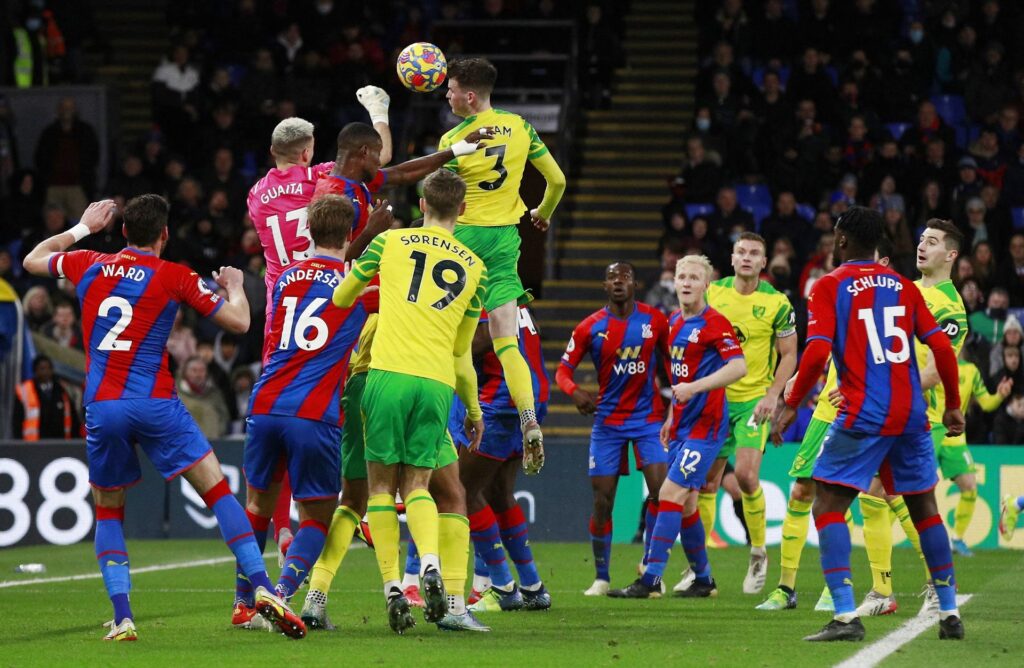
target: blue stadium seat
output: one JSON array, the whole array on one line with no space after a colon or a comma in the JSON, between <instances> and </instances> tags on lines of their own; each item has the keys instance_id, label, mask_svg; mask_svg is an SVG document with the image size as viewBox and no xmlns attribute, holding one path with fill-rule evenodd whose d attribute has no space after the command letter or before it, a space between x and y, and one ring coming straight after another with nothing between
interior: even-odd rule
<instances>
[{"instance_id":1,"label":"blue stadium seat","mask_svg":"<svg viewBox=\"0 0 1024 668\"><path fill-rule=\"evenodd\" d=\"M745 205L741 204L740 207L744 210L748 212L753 216L755 224L755 230L760 232L761 222L771 214L772 208L770 205L756 204Z\"/></svg>"},{"instance_id":2,"label":"blue stadium seat","mask_svg":"<svg viewBox=\"0 0 1024 668\"><path fill-rule=\"evenodd\" d=\"M761 205L771 207L772 203L772 199L770 191L767 185L761 184L735 184L734 187L736 191L738 204L743 207L757 205Z\"/></svg>"},{"instance_id":3,"label":"blue stadium seat","mask_svg":"<svg viewBox=\"0 0 1024 668\"><path fill-rule=\"evenodd\" d=\"M1013 228L1017 230L1024 230L1024 207L1017 207L1012 209L1012 214Z\"/></svg>"},{"instance_id":4,"label":"blue stadium seat","mask_svg":"<svg viewBox=\"0 0 1024 668\"><path fill-rule=\"evenodd\" d=\"M897 141L899 141L906 130L910 127L910 123L885 123L886 127L893 138Z\"/></svg>"},{"instance_id":5,"label":"blue stadium seat","mask_svg":"<svg viewBox=\"0 0 1024 668\"><path fill-rule=\"evenodd\" d=\"M817 213L817 209L813 206L809 204L797 204L796 211L799 216L806 219L809 222L813 222Z\"/></svg>"},{"instance_id":6,"label":"blue stadium seat","mask_svg":"<svg viewBox=\"0 0 1024 668\"><path fill-rule=\"evenodd\" d=\"M974 124L964 124L955 128L956 136L956 143L958 148L966 151L969 146L980 136L981 126Z\"/></svg>"},{"instance_id":7,"label":"blue stadium seat","mask_svg":"<svg viewBox=\"0 0 1024 668\"><path fill-rule=\"evenodd\" d=\"M935 106L938 114L947 124L955 128L965 124L967 116L963 97L956 95L937 95L930 99Z\"/></svg>"},{"instance_id":8,"label":"blue stadium seat","mask_svg":"<svg viewBox=\"0 0 1024 668\"><path fill-rule=\"evenodd\" d=\"M715 211L715 205L712 203L693 203L684 205L687 219L692 221L694 218L701 217L707 217Z\"/></svg>"}]
</instances>

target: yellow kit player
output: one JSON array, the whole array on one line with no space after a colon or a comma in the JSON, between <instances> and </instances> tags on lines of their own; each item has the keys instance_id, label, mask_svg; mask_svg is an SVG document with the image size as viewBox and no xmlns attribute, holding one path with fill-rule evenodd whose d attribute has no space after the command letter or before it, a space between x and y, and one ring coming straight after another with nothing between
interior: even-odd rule
<instances>
[{"instance_id":1,"label":"yellow kit player","mask_svg":"<svg viewBox=\"0 0 1024 668\"><path fill-rule=\"evenodd\" d=\"M489 314L488 324L494 350L502 365L506 382L519 413L524 439L523 467L527 474L538 473L543 464L543 440L535 412L532 379L529 368L518 347L518 305L531 301L518 276L517 265L520 254L520 238L516 226L526 209L519 192L527 160L538 169L548 184L542 202L530 212L534 225L541 230L547 230L552 215L565 189L565 177L532 126L520 116L492 107L489 99L497 78L497 69L485 59L469 58L449 63L447 99L454 114L465 120L441 137L439 147L442 151L483 127L494 132L485 150L455 158L446 165L466 182L465 210L460 214L454 232L456 238L484 261L488 271L488 289L483 303Z\"/></svg>"},{"instance_id":2,"label":"yellow kit player","mask_svg":"<svg viewBox=\"0 0 1024 668\"><path fill-rule=\"evenodd\" d=\"M729 434L701 494L700 511L709 532L713 526L718 485L727 459L735 453L735 472L742 494L742 504L751 544L749 567L743 585L743 593L756 594L763 589L767 574L765 499L759 479L761 463L769 432L769 422L786 383L794 373L797 361L797 342L794 311L787 297L759 278L767 263L765 239L755 233L745 232L734 243L731 261L736 275L713 282L708 289L706 302L732 323L748 363L748 375L727 387ZM687 588L689 573L684 573L684 579L676 587L676 591Z\"/></svg>"},{"instance_id":3,"label":"yellow kit player","mask_svg":"<svg viewBox=\"0 0 1024 668\"><path fill-rule=\"evenodd\" d=\"M381 274L380 311L371 350L371 361L361 404L369 491L367 515L384 584L390 626L400 634L414 625L408 600L402 594L399 563L400 535L394 495L400 491L406 506L407 524L421 555L421 579L426 621L437 623L444 619L449 609L439 560L439 519L436 504L428 489L430 477L449 440L447 425L454 388L466 405L470 419L479 424L482 419L471 355L471 345L487 284L487 271L481 259L453 236L452 229L464 206L465 183L455 174L442 169L426 178L421 203L425 219L423 228L390 230L376 237L335 291L334 304L353 304L373 276ZM478 444L481 433L477 431L473 444Z\"/></svg>"}]
</instances>

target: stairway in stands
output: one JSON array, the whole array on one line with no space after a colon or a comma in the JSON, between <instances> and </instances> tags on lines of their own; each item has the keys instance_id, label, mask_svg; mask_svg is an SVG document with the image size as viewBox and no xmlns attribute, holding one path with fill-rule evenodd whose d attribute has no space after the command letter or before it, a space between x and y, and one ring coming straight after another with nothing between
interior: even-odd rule
<instances>
[{"instance_id":1,"label":"stairway in stands","mask_svg":"<svg viewBox=\"0 0 1024 668\"><path fill-rule=\"evenodd\" d=\"M110 93L110 108L118 110L119 118L115 130L123 146L128 146L152 128L150 82L154 70L168 49L169 43L168 27L166 23L164 3L147 0L93 0L95 22L102 37L111 45L111 59L107 64L99 53L90 53L88 63L95 84L108 86Z\"/></svg>"},{"instance_id":2,"label":"stairway in stands","mask_svg":"<svg viewBox=\"0 0 1024 668\"><path fill-rule=\"evenodd\" d=\"M574 326L606 302L601 284L606 266L616 260L630 260L637 268L638 278L649 279L658 272L657 245L662 229L660 210L668 196L666 178L678 172L684 152L683 136L690 124L697 67L693 0L635 0L626 19L624 67L615 71L610 109L585 112L578 136L582 138L582 148L559 214L557 275L544 281L544 299L535 304L538 320L543 330L545 354L553 385L552 398L544 433L553 436L589 436L589 420L579 416L572 402L554 387L554 372ZM577 382L596 392L596 377L588 358L576 372ZM644 287L637 294L642 299Z\"/></svg>"}]
</instances>

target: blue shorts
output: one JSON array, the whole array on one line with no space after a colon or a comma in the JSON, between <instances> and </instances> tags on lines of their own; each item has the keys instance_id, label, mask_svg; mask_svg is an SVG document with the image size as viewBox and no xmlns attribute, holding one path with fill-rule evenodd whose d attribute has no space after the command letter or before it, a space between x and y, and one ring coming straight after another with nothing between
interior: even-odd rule
<instances>
[{"instance_id":1,"label":"blue shorts","mask_svg":"<svg viewBox=\"0 0 1024 668\"><path fill-rule=\"evenodd\" d=\"M521 459L523 454L523 436L518 412L513 409L494 409L484 404L482 406L485 429L480 447L476 454L491 459L499 461L506 461L514 459ZM542 424L546 415L548 408L546 403L539 403L535 407L538 423Z\"/></svg>"},{"instance_id":2,"label":"blue shorts","mask_svg":"<svg viewBox=\"0 0 1024 668\"><path fill-rule=\"evenodd\" d=\"M592 431L589 454L589 477L628 475L628 456L627 445L632 442L638 471L649 465L670 462L670 456L661 443L660 438L661 421L644 424L639 427L631 427L595 425Z\"/></svg>"},{"instance_id":3,"label":"blue shorts","mask_svg":"<svg viewBox=\"0 0 1024 668\"><path fill-rule=\"evenodd\" d=\"M707 477L726 440L724 437L718 440L700 439L689 439L673 441L669 444L672 455L672 462L668 469L667 478L681 487L692 489L699 489L704 486Z\"/></svg>"},{"instance_id":4,"label":"blue shorts","mask_svg":"<svg viewBox=\"0 0 1024 668\"><path fill-rule=\"evenodd\" d=\"M340 492L341 461L340 446L342 435L341 427L316 420L294 417L271 415L252 415L247 418L247 436L243 459L243 466L247 484L257 490L266 491L275 481L280 481L287 467L293 498L302 501L336 498Z\"/></svg>"},{"instance_id":5,"label":"blue shorts","mask_svg":"<svg viewBox=\"0 0 1024 668\"><path fill-rule=\"evenodd\" d=\"M142 476L135 444L139 444L155 468L165 479L170 480L191 468L211 452L211 446L179 399L148 399L122 399L93 402L85 407L87 439L87 454L91 486L104 490L120 489L138 482Z\"/></svg>"},{"instance_id":6,"label":"blue shorts","mask_svg":"<svg viewBox=\"0 0 1024 668\"><path fill-rule=\"evenodd\" d=\"M866 493L876 472L889 494L909 494L925 492L932 489L938 483L937 466L931 434L927 428L919 432L888 436L873 435L844 429L833 425L825 436L821 453L813 470L813 478L819 481L854 488Z\"/></svg>"},{"instance_id":7,"label":"blue shorts","mask_svg":"<svg viewBox=\"0 0 1024 668\"><path fill-rule=\"evenodd\" d=\"M465 428L464 424L466 416L466 408L456 393L453 398L452 404L448 420L448 431L456 448L460 449L468 446L470 442L465 433Z\"/></svg>"}]
</instances>

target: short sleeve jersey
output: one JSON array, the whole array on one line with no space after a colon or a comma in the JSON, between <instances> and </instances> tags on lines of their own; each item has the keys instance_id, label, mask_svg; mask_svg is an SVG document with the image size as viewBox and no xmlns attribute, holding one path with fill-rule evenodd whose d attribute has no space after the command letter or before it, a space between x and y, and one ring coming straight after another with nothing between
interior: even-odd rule
<instances>
[{"instance_id":1,"label":"short sleeve jersey","mask_svg":"<svg viewBox=\"0 0 1024 668\"><path fill-rule=\"evenodd\" d=\"M681 311L674 312L669 320L670 368L672 384L697 381L722 368L730 359L746 357L736 338L732 324L722 315L709 306L699 314L685 319ZM719 440L725 437L728 425L726 388L720 388L697 394L684 404L674 403L673 409L672 440Z\"/></svg>"},{"instance_id":2,"label":"short sleeve jersey","mask_svg":"<svg viewBox=\"0 0 1024 668\"><path fill-rule=\"evenodd\" d=\"M454 349L456 335L463 318L479 318L487 282L487 273L483 262L444 228L430 227L389 230L376 237L353 266L352 273L366 283L379 273L381 278L380 295L380 312L371 350L370 368L402 373L436 380L455 388Z\"/></svg>"},{"instance_id":3,"label":"short sleeve jersey","mask_svg":"<svg viewBox=\"0 0 1024 668\"><path fill-rule=\"evenodd\" d=\"M932 314L942 331L950 340L958 356L968 335L968 325L966 309L961 298L952 281L947 280L926 288L919 279L914 283L919 289L928 309ZM940 383L925 391L928 419L933 424L941 424L945 406L945 391ZM927 365L928 350L926 346L917 346L917 363L921 370ZM963 392L960 399L964 399Z\"/></svg>"},{"instance_id":4,"label":"short sleeve jersey","mask_svg":"<svg viewBox=\"0 0 1024 668\"><path fill-rule=\"evenodd\" d=\"M832 355L844 401L835 423L843 428L875 435L893 435L928 430L929 426L914 348L914 338L924 341L941 332L918 289L913 283L891 270L869 261L850 261L818 280L812 290L808 305L808 341L823 340L832 345Z\"/></svg>"},{"instance_id":5,"label":"short sleeve jersey","mask_svg":"<svg viewBox=\"0 0 1024 668\"><path fill-rule=\"evenodd\" d=\"M585 356L589 356L597 371L599 389L595 422L602 425L621 427L637 427L664 420L664 405L657 387L655 360L656 352L666 359L668 351L668 322L661 310L637 301L633 312L623 320L614 316L607 306L585 318L574 330L560 363L564 367L575 370Z\"/></svg>"},{"instance_id":6,"label":"short sleeve jersey","mask_svg":"<svg viewBox=\"0 0 1024 668\"><path fill-rule=\"evenodd\" d=\"M539 158L549 151L528 121L516 114L498 109L491 109L469 117L443 135L439 143L439 150L447 149L473 132L487 126L495 126L497 130L493 138L488 139L486 147L470 154L456 157L445 166L456 172L466 183L465 212L458 220L459 224L482 226L496 226L515 225L527 208L519 194L526 161Z\"/></svg>"},{"instance_id":7,"label":"short sleeve jersey","mask_svg":"<svg viewBox=\"0 0 1024 668\"><path fill-rule=\"evenodd\" d=\"M204 317L213 315L224 303L220 296L210 290L199 275L187 268L133 248L128 248L111 255L88 251L74 251L53 254L48 268L52 276L68 278L76 287L76 293L81 305L83 337L86 343L86 380L83 406L96 401L135 398L166 399L176 397L173 378L169 372L166 346L180 303L188 304Z\"/></svg>"},{"instance_id":8,"label":"short sleeve jersey","mask_svg":"<svg viewBox=\"0 0 1024 668\"><path fill-rule=\"evenodd\" d=\"M727 395L730 402L744 402L762 398L772 384L778 357L775 344L777 339L795 335L795 313L787 297L765 281L760 281L755 291L748 295L740 294L735 287L735 277L728 277L711 283L707 292L707 303L732 323L737 338L743 350L748 369L745 377L727 387Z\"/></svg>"},{"instance_id":9,"label":"short sleeve jersey","mask_svg":"<svg viewBox=\"0 0 1024 668\"><path fill-rule=\"evenodd\" d=\"M360 300L345 310L332 304L333 290L339 283L334 271L344 273L344 263L334 258L315 256L288 269L280 276L273 289L273 319L268 340L269 357L265 367L250 396L250 414L265 414L302 418L340 425L343 419L340 409L340 398L343 391L350 354L358 339L366 318L366 312Z\"/></svg>"}]
</instances>

